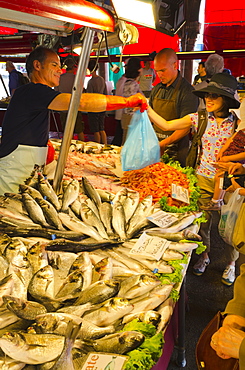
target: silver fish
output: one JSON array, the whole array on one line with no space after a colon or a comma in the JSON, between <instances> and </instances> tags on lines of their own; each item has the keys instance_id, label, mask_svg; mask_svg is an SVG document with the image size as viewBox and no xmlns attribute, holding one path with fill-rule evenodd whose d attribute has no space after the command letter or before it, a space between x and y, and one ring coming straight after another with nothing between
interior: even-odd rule
<instances>
[{"instance_id":1,"label":"silver fish","mask_svg":"<svg viewBox=\"0 0 245 370\"><path fill-rule=\"evenodd\" d=\"M166 233L164 230L162 233L161 228L157 227L156 227L146 230L146 232L148 235L161 237L170 241L177 242L178 242L185 239L190 240L197 241L201 241L202 239L200 235L193 233L187 229L185 229L177 233Z\"/></svg>"},{"instance_id":2,"label":"silver fish","mask_svg":"<svg viewBox=\"0 0 245 370\"><path fill-rule=\"evenodd\" d=\"M9 356L18 361L23 362L27 364L33 364L35 365L54 360L60 355L64 346L65 337L56 335L46 334L35 334L11 332L5 332L0 339L0 346L3 351Z\"/></svg>"},{"instance_id":3,"label":"silver fish","mask_svg":"<svg viewBox=\"0 0 245 370\"><path fill-rule=\"evenodd\" d=\"M31 265L33 274L34 274L39 270L44 267L48 265L48 255L45 248L45 245L39 242L37 242L29 248L27 253L27 257Z\"/></svg>"},{"instance_id":4,"label":"silver fish","mask_svg":"<svg viewBox=\"0 0 245 370\"><path fill-rule=\"evenodd\" d=\"M118 250L120 248L119 247L111 250L107 250L108 255L112 257L122 263L128 267L128 269L136 271L138 274L143 273L147 274L151 274L151 270L146 267L145 265L133 258Z\"/></svg>"},{"instance_id":5,"label":"silver fish","mask_svg":"<svg viewBox=\"0 0 245 370\"><path fill-rule=\"evenodd\" d=\"M92 282L92 270L93 268L89 253L87 252L82 252L78 254L78 256L71 266L69 270L69 274L77 270L81 271L83 275L83 281L82 290L83 290L90 286Z\"/></svg>"},{"instance_id":6,"label":"silver fish","mask_svg":"<svg viewBox=\"0 0 245 370\"><path fill-rule=\"evenodd\" d=\"M119 201L123 206L124 204L124 203L127 197L128 191L128 189L124 187L124 188L121 189L116 193L114 198L113 199L113 204Z\"/></svg>"},{"instance_id":7,"label":"silver fish","mask_svg":"<svg viewBox=\"0 0 245 370\"><path fill-rule=\"evenodd\" d=\"M137 207L128 224L127 230L127 234L130 235L131 235L136 226L140 223L139 222L146 218L149 214L151 210L152 204L152 197L151 195L147 195L141 202L139 202Z\"/></svg>"},{"instance_id":8,"label":"silver fish","mask_svg":"<svg viewBox=\"0 0 245 370\"><path fill-rule=\"evenodd\" d=\"M9 295L5 295L3 298L4 302L5 303L7 308L17 316L20 318L27 320L34 320L37 315L43 314L47 312L46 308L38 302L22 300L22 299Z\"/></svg>"},{"instance_id":9,"label":"silver fish","mask_svg":"<svg viewBox=\"0 0 245 370\"><path fill-rule=\"evenodd\" d=\"M125 213L126 223L128 223L128 222L134 213L139 203L139 197L140 199L139 192L128 190L127 196L123 204Z\"/></svg>"},{"instance_id":10,"label":"silver fish","mask_svg":"<svg viewBox=\"0 0 245 370\"><path fill-rule=\"evenodd\" d=\"M7 245L12 241L12 237L11 239L7 234L1 234L0 237L0 254L3 254Z\"/></svg>"},{"instance_id":11,"label":"silver fish","mask_svg":"<svg viewBox=\"0 0 245 370\"><path fill-rule=\"evenodd\" d=\"M27 212L24 206L20 194L20 198L18 199L14 197L9 196L5 196L1 195L0 198L0 206L4 207L8 207L13 208L21 214L28 216Z\"/></svg>"},{"instance_id":12,"label":"silver fish","mask_svg":"<svg viewBox=\"0 0 245 370\"><path fill-rule=\"evenodd\" d=\"M38 301L45 299L53 299L54 295L54 275L53 270L51 266L47 265L39 270L33 275L28 287L28 291L31 295L34 298Z\"/></svg>"},{"instance_id":13,"label":"silver fish","mask_svg":"<svg viewBox=\"0 0 245 370\"><path fill-rule=\"evenodd\" d=\"M101 203L101 199L98 193L94 187L86 177L82 177L82 185L84 192L89 198L93 200L97 207L99 208L99 207Z\"/></svg>"},{"instance_id":14,"label":"silver fish","mask_svg":"<svg viewBox=\"0 0 245 370\"><path fill-rule=\"evenodd\" d=\"M5 277L0 281L0 306L4 305L3 304L3 297L4 295L8 295L12 293L14 282L12 276L13 275L9 275Z\"/></svg>"},{"instance_id":15,"label":"silver fish","mask_svg":"<svg viewBox=\"0 0 245 370\"><path fill-rule=\"evenodd\" d=\"M112 208L111 204L107 202L103 202L100 206L99 211L101 220L103 223L109 236L113 236L114 234L114 232L112 228Z\"/></svg>"},{"instance_id":16,"label":"silver fish","mask_svg":"<svg viewBox=\"0 0 245 370\"><path fill-rule=\"evenodd\" d=\"M96 215L100 220L100 218L99 210L95 202L90 198L87 195L83 194L81 196L81 203L85 203ZM82 214L81 216L81 210L80 208L80 213L79 217L81 218Z\"/></svg>"},{"instance_id":17,"label":"silver fish","mask_svg":"<svg viewBox=\"0 0 245 370\"><path fill-rule=\"evenodd\" d=\"M201 217L202 213L203 212L192 212L190 213L186 213L185 216L175 222L175 223L168 227L162 229L162 232L171 233L176 233L182 230L193 223L193 222L196 218Z\"/></svg>"},{"instance_id":18,"label":"silver fish","mask_svg":"<svg viewBox=\"0 0 245 370\"><path fill-rule=\"evenodd\" d=\"M55 207L58 212L61 208L61 206L58 197L55 192L48 180L44 178L42 174L38 174L38 188L41 194Z\"/></svg>"},{"instance_id":19,"label":"silver fish","mask_svg":"<svg viewBox=\"0 0 245 370\"><path fill-rule=\"evenodd\" d=\"M137 259L148 268L152 271L160 273L172 273L174 269L173 268L173 267L168 264L167 261L161 260L157 261L149 260L144 257L140 258L142 257L138 256Z\"/></svg>"},{"instance_id":20,"label":"silver fish","mask_svg":"<svg viewBox=\"0 0 245 370\"><path fill-rule=\"evenodd\" d=\"M1 224L3 225L10 226L18 228L33 229L40 229L43 227L39 224L34 223L30 218L27 222L27 220L23 220L10 217L6 216L2 217L0 217Z\"/></svg>"},{"instance_id":21,"label":"silver fish","mask_svg":"<svg viewBox=\"0 0 245 370\"><path fill-rule=\"evenodd\" d=\"M83 272L79 270L75 270L67 276L63 283L59 289L55 296L55 299L64 298L64 299L71 298L77 298L80 294L82 290L83 282Z\"/></svg>"},{"instance_id":22,"label":"silver fish","mask_svg":"<svg viewBox=\"0 0 245 370\"><path fill-rule=\"evenodd\" d=\"M84 222L89 225L95 227L103 239L108 239L108 235L107 234L104 226L102 222L101 221L92 210L87 205L83 203L81 206L81 217Z\"/></svg>"},{"instance_id":23,"label":"silver fish","mask_svg":"<svg viewBox=\"0 0 245 370\"><path fill-rule=\"evenodd\" d=\"M159 279L153 275L152 275L140 274L142 275L137 275L126 278L125 280L121 282L121 286L119 292L118 291L118 296L123 298L132 299L136 297L141 296L145 294L161 283Z\"/></svg>"},{"instance_id":24,"label":"silver fish","mask_svg":"<svg viewBox=\"0 0 245 370\"><path fill-rule=\"evenodd\" d=\"M96 189L96 190L100 197L103 203L104 202L111 202L114 198L116 196L112 193L108 191L100 189Z\"/></svg>"},{"instance_id":25,"label":"silver fish","mask_svg":"<svg viewBox=\"0 0 245 370\"><path fill-rule=\"evenodd\" d=\"M58 314L58 312L70 314L71 314L82 317L81 316L85 313L84 312L89 310L90 308L91 310L92 305L89 301L88 303L82 305L74 306L66 306L61 308L56 311Z\"/></svg>"},{"instance_id":26,"label":"silver fish","mask_svg":"<svg viewBox=\"0 0 245 370\"><path fill-rule=\"evenodd\" d=\"M161 332L166 326L170 320L171 317L173 312L174 306L174 304L172 298L168 298L157 308L157 312L160 313L161 317L161 319L157 327L157 333Z\"/></svg>"},{"instance_id":27,"label":"silver fish","mask_svg":"<svg viewBox=\"0 0 245 370\"><path fill-rule=\"evenodd\" d=\"M10 325L19 321L20 319L14 313L9 310L4 306L3 305L0 309L0 329L4 328Z\"/></svg>"},{"instance_id":28,"label":"silver fish","mask_svg":"<svg viewBox=\"0 0 245 370\"><path fill-rule=\"evenodd\" d=\"M5 355L3 358L1 355L0 360L0 368L3 370L20 370L24 368L26 364L25 363L14 360L11 358Z\"/></svg>"},{"instance_id":29,"label":"silver fish","mask_svg":"<svg viewBox=\"0 0 245 370\"><path fill-rule=\"evenodd\" d=\"M109 299L102 307L93 311L89 313L85 313L83 317L84 319L89 321L93 323L98 326L107 326L111 325L116 322L116 321L132 311L134 306L126 299L118 297L114 297L114 298Z\"/></svg>"},{"instance_id":30,"label":"silver fish","mask_svg":"<svg viewBox=\"0 0 245 370\"><path fill-rule=\"evenodd\" d=\"M98 281L92 284L81 293L81 295L76 302L75 305L79 305L84 304L89 302L92 304L98 304L113 296L114 296L118 293L119 289L119 282L114 280L105 280L101 281Z\"/></svg>"},{"instance_id":31,"label":"silver fish","mask_svg":"<svg viewBox=\"0 0 245 370\"><path fill-rule=\"evenodd\" d=\"M100 279L98 280L105 280L112 279L113 275L113 262L111 257L106 257L101 260L94 266L94 270L100 274Z\"/></svg>"},{"instance_id":32,"label":"silver fish","mask_svg":"<svg viewBox=\"0 0 245 370\"><path fill-rule=\"evenodd\" d=\"M140 346L143 342L145 338L143 334L139 332L135 331L125 331L125 332L108 335L103 338L94 341L93 346L94 350L98 352L104 352L111 353L124 354Z\"/></svg>"},{"instance_id":33,"label":"silver fish","mask_svg":"<svg viewBox=\"0 0 245 370\"><path fill-rule=\"evenodd\" d=\"M145 311L139 312L132 314L128 314L124 319L123 317L122 323L125 324L135 319L136 319L141 322L148 323L146 324L151 324L157 327L157 326L159 323L161 318L161 314L160 313L153 310L148 310L150 311Z\"/></svg>"},{"instance_id":34,"label":"silver fish","mask_svg":"<svg viewBox=\"0 0 245 370\"><path fill-rule=\"evenodd\" d=\"M22 196L23 202L27 210L30 217L33 221L34 222L43 226L44 227L49 227L48 223L47 223L43 213L42 209L34 199L27 193L23 193Z\"/></svg>"},{"instance_id":35,"label":"silver fish","mask_svg":"<svg viewBox=\"0 0 245 370\"><path fill-rule=\"evenodd\" d=\"M9 269L9 264L6 258L5 257L0 255L0 266L1 276L5 276L7 275L8 267Z\"/></svg>"},{"instance_id":36,"label":"silver fish","mask_svg":"<svg viewBox=\"0 0 245 370\"><path fill-rule=\"evenodd\" d=\"M163 254L161 258L161 259L166 261L175 260L179 260L183 259L184 255L179 252L174 250L168 249L166 249Z\"/></svg>"},{"instance_id":37,"label":"silver fish","mask_svg":"<svg viewBox=\"0 0 245 370\"><path fill-rule=\"evenodd\" d=\"M6 207L0 206L0 215L6 217L10 217L18 220L22 220L28 222L26 223L30 223L30 219L29 214L27 215L28 214L18 212L18 210L14 208L10 207Z\"/></svg>"},{"instance_id":38,"label":"silver fish","mask_svg":"<svg viewBox=\"0 0 245 370\"><path fill-rule=\"evenodd\" d=\"M127 238L126 231L126 223L125 214L123 206L119 201L115 201L113 204L112 209L112 224L113 228L115 231L119 236L121 240L125 240Z\"/></svg>"},{"instance_id":39,"label":"silver fish","mask_svg":"<svg viewBox=\"0 0 245 370\"><path fill-rule=\"evenodd\" d=\"M80 187L79 183L77 179L73 179L67 186L63 195L62 203L61 212L65 212L67 211L69 206L76 200L79 194L79 187Z\"/></svg>"},{"instance_id":40,"label":"silver fish","mask_svg":"<svg viewBox=\"0 0 245 370\"><path fill-rule=\"evenodd\" d=\"M198 244L197 243L179 242L171 242L169 246L168 247L169 250L175 250L181 252L188 252L193 250L197 248L198 246Z\"/></svg>"},{"instance_id":41,"label":"silver fish","mask_svg":"<svg viewBox=\"0 0 245 370\"><path fill-rule=\"evenodd\" d=\"M63 227L58 215L58 214L54 206L48 201L44 199L40 199L36 198L36 201L41 208L43 212L45 218L49 225L51 225L51 227L54 227L59 230L64 230L64 227Z\"/></svg>"},{"instance_id":42,"label":"silver fish","mask_svg":"<svg viewBox=\"0 0 245 370\"><path fill-rule=\"evenodd\" d=\"M20 184L19 187L20 192L23 193L25 192L30 194L34 199L43 199L43 197L41 193L36 189L30 186L26 185L24 185Z\"/></svg>"}]
</instances>

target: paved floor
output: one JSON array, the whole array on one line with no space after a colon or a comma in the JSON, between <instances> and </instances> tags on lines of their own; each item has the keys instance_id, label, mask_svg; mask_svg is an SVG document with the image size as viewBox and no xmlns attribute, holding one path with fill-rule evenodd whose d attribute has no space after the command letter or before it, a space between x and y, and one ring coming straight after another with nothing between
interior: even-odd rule
<instances>
[{"instance_id":1,"label":"paved floor","mask_svg":"<svg viewBox=\"0 0 245 370\"><path fill-rule=\"evenodd\" d=\"M220 237L217 229L218 219L218 215L215 211L214 216L214 221L212 229L212 246L210 254L211 263L203 275L199 277L195 276L192 272L192 267L199 257L193 253L187 273L186 277L187 293L186 318L186 365L185 369L192 370L196 370L197 368L195 360L195 347L198 339L202 331L218 310L224 310L227 303L233 296L233 287L228 287L221 283L221 277L227 262L227 257L226 253L227 249L226 245ZM176 350L174 350L172 357L167 370L176 370L181 368L176 365ZM240 264L245 262L245 256L241 256L237 263L236 271L239 275L239 268Z\"/></svg>"}]
</instances>

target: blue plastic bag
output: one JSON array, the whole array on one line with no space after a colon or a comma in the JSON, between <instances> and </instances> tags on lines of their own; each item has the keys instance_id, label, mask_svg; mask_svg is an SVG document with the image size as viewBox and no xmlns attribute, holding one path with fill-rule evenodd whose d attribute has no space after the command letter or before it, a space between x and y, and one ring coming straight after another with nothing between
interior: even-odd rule
<instances>
[{"instance_id":1,"label":"blue plastic bag","mask_svg":"<svg viewBox=\"0 0 245 370\"><path fill-rule=\"evenodd\" d=\"M121 160L122 170L125 171L140 169L160 161L160 148L158 140L155 132L149 119L147 112L145 110L142 114L138 109L133 115L131 122L129 126L126 140L124 145L121 151Z\"/></svg>"}]
</instances>

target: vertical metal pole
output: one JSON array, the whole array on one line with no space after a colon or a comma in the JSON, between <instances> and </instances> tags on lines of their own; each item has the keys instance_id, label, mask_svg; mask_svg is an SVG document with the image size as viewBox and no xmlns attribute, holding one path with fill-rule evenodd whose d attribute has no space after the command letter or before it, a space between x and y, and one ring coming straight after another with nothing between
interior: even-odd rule
<instances>
[{"instance_id":1,"label":"vertical metal pole","mask_svg":"<svg viewBox=\"0 0 245 370\"><path fill-rule=\"evenodd\" d=\"M82 51L80 56L72 93L67 118L65 129L58 160L56 170L54 177L53 187L57 194L60 191L61 185L70 144L73 136L74 128L83 88L86 71L88 64L94 38L95 31L87 27L82 46Z\"/></svg>"},{"instance_id":2,"label":"vertical metal pole","mask_svg":"<svg viewBox=\"0 0 245 370\"><path fill-rule=\"evenodd\" d=\"M177 359L177 366L182 367L182 368L186 366L185 347L185 305L186 285L186 275L183 280L180 292L180 297L178 303L179 303L178 308L178 341L177 352L178 350Z\"/></svg>"}]
</instances>

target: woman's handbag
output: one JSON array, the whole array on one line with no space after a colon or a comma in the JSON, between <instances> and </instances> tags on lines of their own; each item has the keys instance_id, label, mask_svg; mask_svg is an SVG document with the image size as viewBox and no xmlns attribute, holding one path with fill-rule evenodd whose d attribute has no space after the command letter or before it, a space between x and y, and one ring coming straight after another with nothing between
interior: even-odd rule
<instances>
[{"instance_id":1,"label":"woman's handbag","mask_svg":"<svg viewBox=\"0 0 245 370\"><path fill-rule=\"evenodd\" d=\"M223 317L220 311L214 317L208 324L204 330L199 338L198 342L196 346L196 361L198 370L239 370L239 360L233 358L227 359L223 359L219 357L210 345L212 335L222 326L223 321Z\"/></svg>"}]
</instances>

